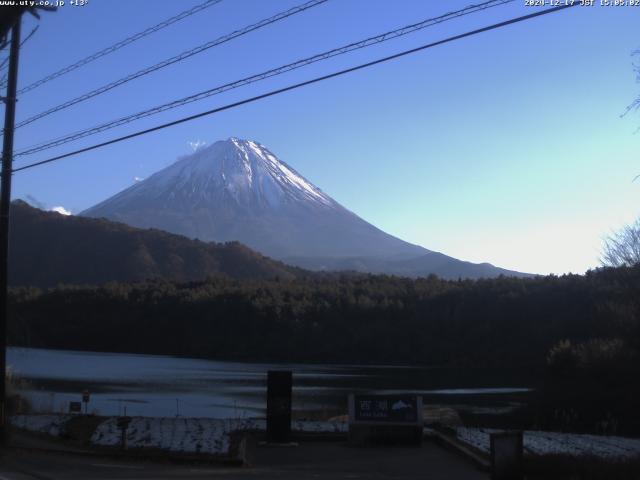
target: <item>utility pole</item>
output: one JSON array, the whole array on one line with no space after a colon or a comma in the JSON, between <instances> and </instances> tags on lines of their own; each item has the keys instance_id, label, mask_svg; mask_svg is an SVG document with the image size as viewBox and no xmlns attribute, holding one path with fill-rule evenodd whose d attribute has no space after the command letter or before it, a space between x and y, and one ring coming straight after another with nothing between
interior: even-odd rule
<instances>
[{"instance_id":1,"label":"utility pole","mask_svg":"<svg viewBox=\"0 0 640 480\"><path fill-rule=\"evenodd\" d=\"M11 29L11 42L6 94L4 98L5 106L5 116L3 140L1 181L0 182L0 376L0 445L4 446L6 441L6 362L7 328L8 270L9 218L11 196L11 187L14 129L20 40L21 15L17 14Z\"/></svg>"}]
</instances>

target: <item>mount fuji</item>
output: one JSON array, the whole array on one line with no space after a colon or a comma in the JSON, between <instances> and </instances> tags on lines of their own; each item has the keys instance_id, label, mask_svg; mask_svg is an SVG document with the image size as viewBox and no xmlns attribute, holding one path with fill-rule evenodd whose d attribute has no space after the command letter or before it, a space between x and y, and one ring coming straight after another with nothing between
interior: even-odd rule
<instances>
[{"instance_id":1,"label":"mount fuji","mask_svg":"<svg viewBox=\"0 0 640 480\"><path fill-rule=\"evenodd\" d=\"M83 216L104 218L143 228L155 228L206 241L238 241L266 255L295 265L318 270L353 270L367 272L419 276L435 273L444 278L468 277L472 278L522 274L498 268L486 263L476 264L461 261L404 241L382 231L342 206L258 142L233 137L196 150L193 154L178 159L175 163L104 201L82 212Z\"/></svg>"}]
</instances>

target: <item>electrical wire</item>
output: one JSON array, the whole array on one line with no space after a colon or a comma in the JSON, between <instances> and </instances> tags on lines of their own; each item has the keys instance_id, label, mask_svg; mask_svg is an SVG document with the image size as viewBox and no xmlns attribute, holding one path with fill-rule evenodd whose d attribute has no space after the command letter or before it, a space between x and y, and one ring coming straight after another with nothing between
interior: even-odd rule
<instances>
[{"instance_id":1,"label":"electrical wire","mask_svg":"<svg viewBox=\"0 0 640 480\"><path fill-rule=\"evenodd\" d=\"M28 35L24 38L20 44L20 47L24 46L25 43L35 34L39 27L37 24ZM8 63L10 56L7 56L0 64L0 72L8 68ZM2 80L0 80L0 88L4 87L7 83L6 74L4 74Z\"/></svg>"},{"instance_id":2,"label":"electrical wire","mask_svg":"<svg viewBox=\"0 0 640 480\"><path fill-rule=\"evenodd\" d=\"M579 3L575 2L543 10L497 23L450 37L372 61L285 87L206 111L133 133L60 155L17 168L12 169L12 173L29 169L110 145L203 117L217 113L296 89L350 73L393 60L437 46L496 29L559 11L579 5Z\"/></svg>"},{"instance_id":3,"label":"electrical wire","mask_svg":"<svg viewBox=\"0 0 640 480\"><path fill-rule=\"evenodd\" d=\"M63 68L49 75L18 90L17 94L22 94L32 90L44 84L116 51L134 42L204 10L221 2L223 0L206 0L206 1L167 19L157 24L97 52Z\"/></svg>"},{"instance_id":4,"label":"electrical wire","mask_svg":"<svg viewBox=\"0 0 640 480\"><path fill-rule=\"evenodd\" d=\"M34 122L49 115L60 111L104 93L138 78L149 74L173 64L184 60L209 49L222 44L249 33L287 18L291 16L327 2L329 0L312 0L245 27L177 55L102 86L87 93L44 111L14 125L16 129Z\"/></svg>"},{"instance_id":5,"label":"electrical wire","mask_svg":"<svg viewBox=\"0 0 640 480\"><path fill-rule=\"evenodd\" d=\"M239 80L219 86L161 105L108 122L63 136L56 139L28 147L16 153L14 157L29 155L52 148L126 124L153 115L213 96L218 94L288 72L314 63L397 38L449 20L490 8L515 1L516 0L491 0L478 4L473 4L463 9L451 12L375 36L318 54Z\"/></svg>"}]
</instances>

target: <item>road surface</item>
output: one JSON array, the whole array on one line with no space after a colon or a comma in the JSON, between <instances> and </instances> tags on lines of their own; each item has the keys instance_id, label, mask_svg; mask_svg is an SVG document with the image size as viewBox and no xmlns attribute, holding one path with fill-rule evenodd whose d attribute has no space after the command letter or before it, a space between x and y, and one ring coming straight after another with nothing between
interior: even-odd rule
<instances>
[{"instance_id":1,"label":"road surface","mask_svg":"<svg viewBox=\"0 0 640 480\"><path fill-rule=\"evenodd\" d=\"M227 478L235 480L258 479L306 480L343 479L408 479L419 478L433 480L488 480L488 474L481 472L465 458L428 441L422 447L406 448L397 447L385 448L355 448L341 442L309 442L296 447L258 447L255 451L252 467L219 466L207 463L179 463L168 461L155 461L81 455L66 453L49 453L12 449L5 450L0 459L0 480L35 480L148 479L218 479Z\"/></svg>"}]
</instances>

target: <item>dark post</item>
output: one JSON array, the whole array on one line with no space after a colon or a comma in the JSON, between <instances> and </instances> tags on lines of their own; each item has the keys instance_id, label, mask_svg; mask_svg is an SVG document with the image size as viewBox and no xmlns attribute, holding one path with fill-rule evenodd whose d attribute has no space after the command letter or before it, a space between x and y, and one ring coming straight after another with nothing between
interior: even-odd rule
<instances>
[{"instance_id":1,"label":"dark post","mask_svg":"<svg viewBox=\"0 0 640 480\"><path fill-rule=\"evenodd\" d=\"M0 184L0 373L1 377L0 382L0 444L4 446L6 435L6 356L7 334L7 308L9 217L11 194L11 184L15 112L19 54L21 19L18 15L12 29L7 89L5 100L5 116L2 158L2 176Z\"/></svg>"},{"instance_id":2,"label":"dark post","mask_svg":"<svg viewBox=\"0 0 640 480\"><path fill-rule=\"evenodd\" d=\"M289 441L291 429L291 409L292 387L292 371L268 371L267 380L267 441L273 443L284 443Z\"/></svg>"},{"instance_id":3,"label":"dark post","mask_svg":"<svg viewBox=\"0 0 640 480\"><path fill-rule=\"evenodd\" d=\"M90 393L89 391L85 389L82 393L82 401L84 405L84 412L86 416L88 413L88 403L90 400Z\"/></svg>"},{"instance_id":4,"label":"dark post","mask_svg":"<svg viewBox=\"0 0 640 480\"><path fill-rule=\"evenodd\" d=\"M122 451L125 451L127 448L127 429L132 419L126 416L117 418L117 425L119 429L120 427L121 433L121 444L120 446Z\"/></svg>"},{"instance_id":5,"label":"dark post","mask_svg":"<svg viewBox=\"0 0 640 480\"><path fill-rule=\"evenodd\" d=\"M490 448L492 480L521 480L524 478L523 463L523 431L510 431L490 434Z\"/></svg>"}]
</instances>

